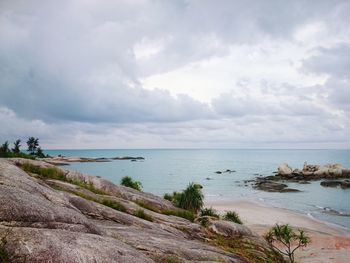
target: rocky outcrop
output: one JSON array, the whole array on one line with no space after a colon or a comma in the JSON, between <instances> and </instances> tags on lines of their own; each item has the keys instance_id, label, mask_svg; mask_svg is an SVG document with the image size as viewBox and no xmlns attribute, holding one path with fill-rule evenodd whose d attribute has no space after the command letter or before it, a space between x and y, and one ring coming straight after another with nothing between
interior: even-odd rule
<instances>
[{"instance_id":1,"label":"rocky outcrop","mask_svg":"<svg viewBox=\"0 0 350 263\"><path fill-rule=\"evenodd\" d=\"M285 176L290 176L292 174L293 170L289 165L285 163L285 164L280 165L278 168L278 175Z\"/></svg>"},{"instance_id":2,"label":"rocky outcrop","mask_svg":"<svg viewBox=\"0 0 350 263\"><path fill-rule=\"evenodd\" d=\"M75 172L68 171L58 168L67 177L66 181L60 181L33 174L28 174L19 168L23 163L28 162L44 168L54 167L46 162L17 159L6 160L0 158L0 238L6 238L6 244L0 248L7 253L10 262L112 262L256 262L233 253L230 249L214 243L218 236L224 237L233 244L241 244L235 238L244 238L261 246L261 241L247 228L220 221L211 222L212 228L204 228L183 218L161 214L163 210L176 210L172 203L157 196L121 186L115 185L103 179ZM272 256L282 259L263 243L264 249L263 257L268 258ZM147 216L148 220L135 216L135 212L142 209ZM77 184L71 182L82 182Z\"/></svg>"},{"instance_id":3,"label":"rocky outcrop","mask_svg":"<svg viewBox=\"0 0 350 263\"><path fill-rule=\"evenodd\" d=\"M110 162L111 160L112 159L101 157L103 158L90 158L86 157L68 156L63 156L59 155L59 156L43 158L39 159L39 160L55 165L67 165L71 162Z\"/></svg>"},{"instance_id":4,"label":"rocky outcrop","mask_svg":"<svg viewBox=\"0 0 350 263\"><path fill-rule=\"evenodd\" d=\"M322 186L327 187L341 187L342 189L346 189L350 188L350 180L329 180L325 181L323 181L319 184Z\"/></svg>"},{"instance_id":5,"label":"rocky outcrop","mask_svg":"<svg viewBox=\"0 0 350 263\"><path fill-rule=\"evenodd\" d=\"M287 184L278 181L276 176L269 176L265 177L258 177L254 180L249 180L244 182L249 183L251 183L253 188L256 189L268 192L278 192L282 193L291 192L301 192L297 189L291 188L289 188Z\"/></svg>"},{"instance_id":6,"label":"rocky outcrop","mask_svg":"<svg viewBox=\"0 0 350 263\"><path fill-rule=\"evenodd\" d=\"M117 160L129 160L133 161L140 160L145 160L145 158L143 157L138 157L126 156L123 156L119 157L114 157L110 159Z\"/></svg>"},{"instance_id":7,"label":"rocky outcrop","mask_svg":"<svg viewBox=\"0 0 350 263\"><path fill-rule=\"evenodd\" d=\"M277 175L283 177L287 179L299 179L304 180L302 179L310 180L324 178L339 178L350 177L350 170L339 164L314 165L308 164L305 162L302 170L296 169L291 168L288 164L283 164L278 167Z\"/></svg>"}]
</instances>

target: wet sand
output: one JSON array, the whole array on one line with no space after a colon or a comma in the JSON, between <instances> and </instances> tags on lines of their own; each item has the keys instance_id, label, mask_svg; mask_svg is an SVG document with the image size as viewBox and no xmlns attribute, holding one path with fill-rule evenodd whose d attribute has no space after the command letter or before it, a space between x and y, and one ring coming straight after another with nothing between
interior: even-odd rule
<instances>
[{"instance_id":1,"label":"wet sand","mask_svg":"<svg viewBox=\"0 0 350 263\"><path fill-rule=\"evenodd\" d=\"M315 219L303 214L286 209L270 207L264 205L256 202L245 200L232 201L226 200L211 200L206 202L206 207L212 207L221 213L231 210L238 212L244 224L259 234L263 235L267 232L269 228L277 223L283 224L287 223L294 227L305 230L311 238L312 243L307 247L296 252L296 258L298 262L305 263L313 262L328 263L350 263L350 230L326 223Z\"/></svg>"}]
</instances>

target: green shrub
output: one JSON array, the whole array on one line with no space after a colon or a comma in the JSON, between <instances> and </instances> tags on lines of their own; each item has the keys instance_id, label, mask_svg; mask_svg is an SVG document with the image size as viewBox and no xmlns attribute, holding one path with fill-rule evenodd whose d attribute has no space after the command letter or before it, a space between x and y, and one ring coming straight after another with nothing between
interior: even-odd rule
<instances>
[{"instance_id":1,"label":"green shrub","mask_svg":"<svg viewBox=\"0 0 350 263\"><path fill-rule=\"evenodd\" d=\"M119 202L108 199L103 199L100 203L104 205L114 209L122 212L126 212L127 211L125 207L125 206L120 203Z\"/></svg>"},{"instance_id":2,"label":"green shrub","mask_svg":"<svg viewBox=\"0 0 350 263\"><path fill-rule=\"evenodd\" d=\"M11 262L11 259L9 254L6 250L7 238L11 233L12 230L8 229L5 233L0 236L0 262L2 263L6 263Z\"/></svg>"},{"instance_id":3,"label":"green shrub","mask_svg":"<svg viewBox=\"0 0 350 263\"><path fill-rule=\"evenodd\" d=\"M95 187L91 182L89 183L78 180L74 180L66 177L63 171L55 167L42 167L26 162L21 164L20 165L21 169L25 171L25 172L37 174L47 179L53 179L67 182L73 184L74 184L82 188L84 188L96 194L107 195L109 194L103 190Z\"/></svg>"},{"instance_id":4,"label":"green shrub","mask_svg":"<svg viewBox=\"0 0 350 263\"><path fill-rule=\"evenodd\" d=\"M194 221L195 216L192 211L181 209L166 209L161 212L162 214L175 216L183 218L188 220L192 222Z\"/></svg>"},{"instance_id":5,"label":"green shrub","mask_svg":"<svg viewBox=\"0 0 350 263\"><path fill-rule=\"evenodd\" d=\"M196 213L203 207L204 201L204 197L201 190L202 186L198 184L192 183L190 183L187 187L181 194L175 195L175 204L179 207L183 209L190 210Z\"/></svg>"},{"instance_id":6,"label":"green shrub","mask_svg":"<svg viewBox=\"0 0 350 263\"><path fill-rule=\"evenodd\" d=\"M165 199L172 202L173 200L173 195L169 194L170 193L165 193L163 197Z\"/></svg>"},{"instance_id":7,"label":"green shrub","mask_svg":"<svg viewBox=\"0 0 350 263\"><path fill-rule=\"evenodd\" d=\"M269 232L264 236L265 238L275 250L279 251L282 254L288 256L291 263L295 262L294 256L294 252L301 247L306 247L310 243L310 239L303 230L298 230L298 233L294 232L292 228L288 224L282 225L277 224L271 228ZM285 246L285 250L281 249L281 246Z\"/></svg>"},{"instance_id":8,"label":"green shrub","mask_svg":"<svg viewBox=\"0 0 350 263\"><path fill-rule=\"evenodd\" d=\"M126 176L121 179L121 185L141 191L142 187L142 186L141 182L137 181L133 181L132 177Z\"/></svg>"},{"instance_id":9,"label":"green shrub","mask_svg":"<svg viewBox=\"0 0 350 263\"><path fill-rule=\"evenodd\" d=\"M183 263L184 261L176 256L172 255L171 256L167 256L164 262L167 263Z\"/></svg>"},{"instance_id":10,"label":"green shrub","mask_svg":"<svg viewBox=\"0 0 350 263\"><path fill-rule=\"evenodd\" d=\"M219 215L216 210L211 207L209 208L205 208L201 209L200 216L209 216L219 218Z\"/></svg>"},{"instance_id":11,"label":"green shrub","mask_svg":"<svg viewBox=\"0 0 350 263\"><path fill-rule=\"evenodd\" d=\"M147 215L143 209L139 209L135 211L134 215L140 218L148 221L153 222L153 218L149 215Z\"/></svg>"},{"instance_id":12,"label":"green shrub","mask_svg":"<svg viewBox=\"0 0 350 263\"><path fill-rule=\"evenodd\" d=\"M229 211L224 215L223 219L227 221L231 221L238 224L243 224L238 214L234 211Z\"/></svg>"},{"instance_id":13,"label":"green shrub","mask_svg":"<svg viewBox=\"0 0 350 263\"><path fill-rule=\"evenodd\" d=\"M154 212L160 213L160 209L159 209L151 204L140 199L138 199L133 202L144 208Z\"/></svg>"},{"instance_id":14,"label":"green shrub","mask_svg":"<svg viewBox=\"0 0 350 263\"><path fill-rule=\"evenodd\" d=\"M22 164L21 163L21 168L26 172L33 173L37 174L49 179L54 179L58 180L67 181L67 179L63 171L62 171L55 167L42 167L35 165L34 165L30 163L26 162Z\"/></svg>"},{"instance_id":15,"label":"green shrub","mask_svg":"<svg viewBox=\"0 0 350 263\"><path fill-rule=\"evenodd\" d=\"M204 216L199 218L199 223L200 221L201 226L206 227L204 228L208 227L210 221L208 216Z\"/></svg>"}]
</instances>

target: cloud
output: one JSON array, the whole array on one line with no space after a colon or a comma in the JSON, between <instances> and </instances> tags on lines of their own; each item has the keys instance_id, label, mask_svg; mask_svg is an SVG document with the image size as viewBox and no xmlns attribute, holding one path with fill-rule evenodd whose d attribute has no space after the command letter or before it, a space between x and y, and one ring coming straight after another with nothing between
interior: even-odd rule
<instances>
[{"instance_id":1,"label":"cloud","mask_svg":"<svg viewBox=\"0 0 350 263\"><path fill-rule=\"evenodd\" d=\"M321 74L325 74L340 78L350 78L350 70L349 72L350 64L350 43L340 43L335 46L330 48L319 47L315 50L316 54L307 59L303 63L303 69L308 72Z\"/></svg>"},{"instance_id":2,"label":"cloud","mask_svg":"<svg viewBox=\"0 0 350 263\"><path fill-rule=\"evenodd\" d=\"M87 145L94 147L109 145L108 140L112 140L116 146L132 144L146 147L175 145L213 147L237 146L253 141L261 145L274 139L276 144L300 141L331 141L329 129L337 130L337 138L347 139L343 136L348 130L349 69L350 38L349 19L350 5L349 1L277 1L222 1L218 4L211 1L120 1L114 2L101 0L48 2L0 1L0 119L4 126L0 132L0 138L6 139L36 133L45 140L50 147ZM99 130L106 131L102 139ZM298 137L296 128L300 130Z\"/></svg>"}]
</instances>

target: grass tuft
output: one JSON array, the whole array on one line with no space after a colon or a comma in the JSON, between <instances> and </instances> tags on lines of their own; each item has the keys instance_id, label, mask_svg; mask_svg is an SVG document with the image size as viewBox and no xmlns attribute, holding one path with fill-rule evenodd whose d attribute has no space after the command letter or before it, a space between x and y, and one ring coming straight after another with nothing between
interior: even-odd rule
<instances>
[{"instance_id":1,"label":"grass tuft","mask_svg":"<svg viewBox=\"0 0 350 263\"><path fill-rule=\"evenodd\" d=\"M140 218L148 221L153 222L153 218L149 215L147 215L143 209L139 209L135 211L134 216L136 216Z\"/></svg>"},{"instance_id":2,"label":"grass tuft","mask_svg":"<svg viewBox=\"0 0 350 263\"><path fill-rule=\"evenodd\" d=\"M208 216L212 217L219 218L219 215L216 210L211 207L209 208L205 208L201 209L200 216Z\"/></svg>"},{"instance_id":3,"label":"grass tuft","mask_svg":"<svg viewBox=\"0 0 350 263\"><path fill-rule=\"evenodd\" d=\"M243 223L240 218L238 214L234 211L228 211L224 216L223 218L224 220L233 222L239 224L243 224Z\"/></svg>"},{"instance_id":4,"label":"grass tuft","mask_svg":"<svg viewBox=\"0 0 350 263\"><path fill-rule=\"evenodd\" d=\"M98 203L100 203L104 205L114 209L122 212L126 212L127 210L125 206L120 203L119 202L108 199L102 199L102 201Z\"/></svg>"},{"instance_id":5,"label":"grass tuft","mask_svg":"<svg viewBox=\"0 0 350 263\"><path fill-rule=\"evenodd\" d=\"M194 213L192 211L181 209L165 209L167 210L163 210L161 213L165 215L170 215L179 217L184 218L192 222L194 221L195 217Z\"/></svg>"}]
</instances>

